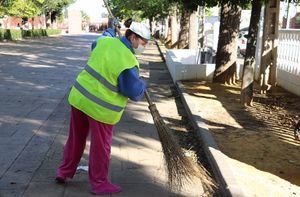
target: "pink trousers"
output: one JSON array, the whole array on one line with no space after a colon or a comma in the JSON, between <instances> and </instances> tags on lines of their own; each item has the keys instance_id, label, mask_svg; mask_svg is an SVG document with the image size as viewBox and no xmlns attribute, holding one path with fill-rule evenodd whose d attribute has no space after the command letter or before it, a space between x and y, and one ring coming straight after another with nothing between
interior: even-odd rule
<instances>
[{"instance_id":1,"label":"pink trousers","mask_svg":"<svg viewBox=\"0 0 300 197\"><path fill-rule=\"evenodd\" d=\"M97 190L102 183L108 182L108 173L110 157L112 139L113 129L113 125L110 125L99 122L91 118L76 108L72 107L71 112L69 135L68 139L64 148L63 159L62 163L57 170L56 176L66 179L67 178L72 178L75 174L78 163L79 163L85 148L86 143L86 139L88 135L89 131L91 131L91 143L89 157L89 168L88 173L91 186L93 190Z\"/></svg>"}]
</instances>

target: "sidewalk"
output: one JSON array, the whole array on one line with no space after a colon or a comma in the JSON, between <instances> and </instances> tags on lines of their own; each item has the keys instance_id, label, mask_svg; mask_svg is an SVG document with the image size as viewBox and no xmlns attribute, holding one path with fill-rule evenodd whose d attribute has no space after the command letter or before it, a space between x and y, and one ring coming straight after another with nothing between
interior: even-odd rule
<instances>
[{"instance_id":1,"label":"sidewalk","mask_svg":"<svg viewBox=\"0 0 300 197\"><path fill-rule=\"evenodd\" d=\"M201 196L203 190L201 185L195 185L185 188L180 193L170 192L167 187L167 179L161 147L153 121L148 109L148 105L145 100L137 103L131 102L128 105L120 123L116 125L113 141L110 170L110 177L112 182L120 185L123 190L121 193L107 196L133 197L162 196ZM54 182L55 171L61 160L63 148L67 137L68 127L69 106L66 102L66 97L63 97L53 112L48 115L31 138L15 160L1 177L0 182L0 196L18 196L22 195L30 197L39 196L91 196L89 183L87 173L82 171L78 172L73 179L64 185L59 185ZM144 55L138 58L141 63L141 72L144 77L149 78L148 83L150 93L162 116L172 120L180 119L179 111L184 109L177 104L172 93L173 84L168 71L160 56L158 49L155 44L150 44ZM88 143L80 165L87 165L89 143ZM9 155L13 149L7 147L5 153ZM33 168L28 168L27 164L34 162ZM67 88L62 92L67 93Z\"/></svg>"}]
</instances>

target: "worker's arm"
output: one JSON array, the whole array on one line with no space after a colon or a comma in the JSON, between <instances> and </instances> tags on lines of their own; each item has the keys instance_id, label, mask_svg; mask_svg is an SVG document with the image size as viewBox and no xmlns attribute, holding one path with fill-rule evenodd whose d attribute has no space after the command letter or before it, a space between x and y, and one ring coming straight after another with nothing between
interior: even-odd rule
<instances>
[{"instance_id":1,"label":"worker's arm","mask_svg":"<svg viewBox=\"0 0 300 197\"><path fill-rule=\"evenodd\" d=\"M130 99L134 101L138 101L142 99L144 94L145 88L146 90L146 85L144 81L140 79L139 79L137 66L133 68L124 70L120 75L118 78L118 83L120 92L125 96L130 98Z\"/></svg>"}]
</instances>

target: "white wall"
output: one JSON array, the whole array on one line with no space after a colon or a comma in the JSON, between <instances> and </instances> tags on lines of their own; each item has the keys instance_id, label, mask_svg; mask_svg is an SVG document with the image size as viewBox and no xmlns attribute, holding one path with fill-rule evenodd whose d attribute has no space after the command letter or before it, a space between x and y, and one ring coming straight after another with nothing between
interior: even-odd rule
<instances>
[{"instance_id":1,"label":"white wall","mask_svg":"<svg viewBox=\"0 0 300 197\"><path fill-rule=\"evenodd\" d=\"M213 75L215 68L215 64L196 64L196 60L198 51L197 50L183 49L179 49L177 50L168 50L166 53L166 64L174 82L178 81L179 80L199 80L212 81Z\"/></svg>"}]
</instances>

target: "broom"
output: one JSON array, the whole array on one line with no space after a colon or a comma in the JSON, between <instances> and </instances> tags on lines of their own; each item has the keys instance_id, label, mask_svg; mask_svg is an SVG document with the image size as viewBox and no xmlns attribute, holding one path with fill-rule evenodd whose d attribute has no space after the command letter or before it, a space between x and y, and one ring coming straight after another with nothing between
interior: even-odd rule
<instances>
[{"instance_id":1,"label":"broom","mask_svg":"<svg viewBox=\"0 0 300 197\"><path fill-rule=\"evenodd\" d=\"M182 150L175 137L167 126L164 122L157 109L155 104L152 101L147 90L145 92L145 96L149 104L149 109L153 118L154 124L157 130L159 138L161 142L163 153L167 168L168 178L168 182L170 189L180 190L184 184L184 180L185 181L191 182L193 177L198 177L201 181L205 190L212 191L215 186L211 178L206 171L203 166L193 165L190 159L187 158Z\"/></svg>"}]
</instances>

